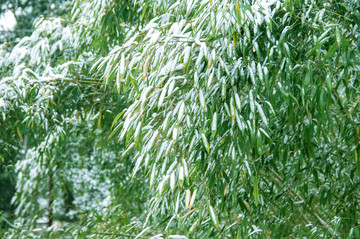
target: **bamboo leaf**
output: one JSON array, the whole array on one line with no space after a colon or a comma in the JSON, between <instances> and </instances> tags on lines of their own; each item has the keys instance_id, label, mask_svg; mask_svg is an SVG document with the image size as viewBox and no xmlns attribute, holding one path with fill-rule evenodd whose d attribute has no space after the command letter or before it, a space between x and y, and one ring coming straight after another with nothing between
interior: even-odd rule
<instances>
[{"instance_id":1,"label":"bamboo leaf","mask_svg":"<svg viewBox=\"0 0 360 239\"><path fill-rule=\"evenodd\" d=\"M268 122L266 117L263 111L261 106L256 102L255 103L256 105L259 113L265 125L268 126Z\"/></svg>"},{"instance_id":2,"label":"bamboo leaf","mask_svg":"<svg viewBox=\"0 0 360 239\"><path fill-rule=\"evenodd\" d=\"M214 139L216 134L217 128L217 114L216 111L213 115L212 124L212 128L211 126L212 132L212 138Z\"/></svg>"},{"instance_id":3,"label":"bamboo leaf","mask_svg":"<svg viewBox=\"0 0 360 239\"><path fill-rule=\"evenodd\" d=\"M196 197L197 189L195 189L191 197L191 198L189 206L190 210L191 208L194 203Z\"/></svg>"},{"instance_id":4,"label":"bamboo leaf","mask_svg":"<svg viewBox=\"0 0 360 239\"><path fill-rule=\"evenodd\" d=\"M204 133L201 134L201 135L205 149L206 149L207 153L209 153L209 144L206 137Z\"/></svg>"},{"instance_id":5,"label":"bamboo leaf","mask_svg":"<svg viewBox=\"0 0 360 239\"><path fill-rule=\"evenodd\" d=\"M173 239L188 239L188 237L181 235L169 235L168 238Z\"/></svg>"},{"instance_id":6,"label":"bamboo leaf","mask_svg":"<svg viewBox=\"0 0 360 239\"><path fill-rule=\"evenodd\" d=\"M120 75L124 75L125 73L125 57L124 53L121 54L120 69Z\"/></svg>"},{"instance_id":7,"label":"bamboo leaf","mask_svg":"<svg viewBox=\"0 0 360 239\"><path fill-rule=\"evenodd\" d=\"M170 178L170 187L172 192L174 192L175 184L175 174L176 173L172 172Z\"/></svg>"},{"instance_id":8,"label":"bamboo leaf","mask_svg":"<svg viewBox=\"0 0 360 239\"><path fill-rule=\"evenodd\" d=\"M254 196L255 204L257 207L259 200L259 191L258 184L258 180L257 176L254 176L253 182L254 184Z\"/></svg>"},{"instance_id":9,"label":"bamboo leaf","mask_svg":"<svg viewBox=\"0 0 360 239\"><path fill-rule=\"evenodd\" d=\"M324 60L322 61L325 61L332 57L337 49L338 49L338 44L335 42L330 48L324 57Z\"/></svg>"},{"instance_id":10,"label":"bamboo leaf","mask_svg":"<svg viewBox=\"0 0 360 239\"><path fill-rule=\"evenodd\" d=\"M340 47L342 42L342 35L340 31L339 27L336 27L335 32L336 36L337 46Z\"/></svg>"},{"instance_id":11,"label":"bamboo leaf","mask_svg":"<svg viewBox=\"0 0 360 239\"><path fill-rule=\"evenodd\" d=\"M254 100L253 95L251 90L250 89L249 96L250 106L251 112L255 112Z\"/></svg>"},{"instance_id":12,"label":"bamboo leaf","mask_svg":"<svg viewBox=\"0 0 360 239\"><path fill-rule=\"evenodd\" d=\"M186 209L190 209L191 192L190 191L188 188L185 193L185 207Z\"/></svg>"},{"instance_id":13,"label":"bamboo leaf","mask_svg":"<svg viewBox=\"0 0 360 239\"><path fill-rule=\"evenodd\" d=\"M209 212L213 223L215 227L219 229L218 221L213 208L209 203Z\"/></svg>"},{"instance_id":14,"label":"bamboo leaf","mask_svg":"<svg viewBox=\"0 0 360 239\"><path fill-rule=\"evenodd\" d=\"M239 111L240 113L241 111L241 107L240 98L238 94L236 92L235 94L235 100L237 108Z\"/></svg>"},{"instance_id":15,"label":"bamboo leaf","mask_svg":"<svg viewBox=\"0 0 360 239\"><path fill-rule=\"evenodd\" d=\"M178 123L180 123L183 117L185 110L185 103L182 101L180 105L180 107L178 115Z\"/></svg>"},{"instance_id":16,"label":"bamboo leaf","mask_svg":"<svg viewBox=\"0 0 360 239\"><path fill-rule=\"evenodd\" d=\"M200 90L199 93L199 97L201 106L204 112L205 110L205 100L202 90Z\"/></svg>"},{"instance_id":17,"label":"bamboo leaf","mask_svg":"<svg viewBox=\"0 0 360 239\"><path fill-rule=\"evenodd\" d=\"M151 189L153 185L155 180L156 166L155 164L154 164L151 171L150 182L150 189Z\"/></svg>"},{"instance_id":18,"label":"bamboo leaf","mask_svg":"<svg viewBox=\"0 0 360 239\"><path fill-rule=\"evenodd\" d=\"M208 91L210 87L213 79L214 69L213 69L210 74L208 78L207 85L206 87Z\"/></svg>"},{"instance_id":19,"label":"bamboo leaf","mask_svg":"<svg viewBox=\"0 0 360 239\"><path fill-rule=\"evenodd\" d=\"M163 104L167 89L166 85L165 85L161 92L158 103L158 108L160 108L162 104Z\"/></svg>"},{"instance_id":20,"label":"bamboo leaf","mask_svg":"<svg viewBox=\"0 0 360 239\"><path fill-rule=\"evenodd\" d=\"M135 239L140 238L141 238L142 235L150 229L150 227L147 227L141 231L135 238Z\"/></svg>"},{"instance_id":21,"label":"bamboo leaf","mask_svg":"<svg viewBox=\"0 0 360 239\"><path fill-rule=\"evenodd\" d=\"M140 156L139 156L136 162L133 172L131 177L133 178L138 170L139 170L139 168L143 158L143 155L142 155Z\"/></svg>"}]
</instances>

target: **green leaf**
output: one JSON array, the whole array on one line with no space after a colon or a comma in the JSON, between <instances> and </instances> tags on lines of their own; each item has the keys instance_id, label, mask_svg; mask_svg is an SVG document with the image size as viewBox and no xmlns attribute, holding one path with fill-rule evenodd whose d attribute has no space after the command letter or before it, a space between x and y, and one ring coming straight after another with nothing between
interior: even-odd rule
<instances>
[{"instance_id":1,"label":"green leaf","mask_svg":"<svg viewBox=\"0 0 360 239\"><path fill-rule=\"evenodd\" d=\"M324 60L322 61L325 61L332 57L335 52L338 48L338 44L335 42L330 48L324 57Z\"/></svg>"},{"instance_id":2,"label":"green leaf","mask_svg":"<svg viewBox=\"0 0 360 239\"><path fill-rule=\"evenodd\" d=\"M142 155L138 157L136 163L131 177L133 178L139 169L141 163L143 158L143 155Z\"/></svg>"},{"instance_id":3,"label":"green leaf","mask_svg":"<svg viewBox=\"0 0 360 239\"><path fill-rule=\"evenodd\" d=\"M185 103L182 101L180 105L179 111L178 114L178 123L180 123L183 117L185 110Z\"/></svg>"},{"instance_id":4,"label":"green leaf","mask_svg":"<svg viewBox=\"0 0 360 239\"><path fill-rule=\"evenodd\" d=\"M225 101L226 97L226 84L227 83L223 82L221 84L221 96L223 101Z\"/></svg>"},{"instance_id":5,"label":"green leaf","mask_svg":"<svg viewBox=\"0 0 360 239\"><path fill-rule=\"evenodd\" d=\"M151 170L150 183L150 189L151 189L154 183L155 179L156 168L156 164L154 164Z\"/></svg>"},{"instance_id":6,"label":"green leaf","mask_svg":"<svg viewBox=\"0 0 360 239\"><path fill-rule=\"evenodd\" d=\"M328 75L327 74L326 81L326 85L329 93L331 94L332 89L331 80L330 76Z\"/></svg>"},{"instance_id":7,"label":"green leaf","mask_svg":"<svg viewBox=\"0 0 360 239\"><path fill-rule=\"evenodd\" d=\"M158 104L158 108L162 107L161 106L164 101L164 99L166 95L167 89L167 85L165 85L162 90L159 98Z\"/></svg>"},{"instance_id":8,"label":"green leaf","mask_svg":"<svg viewBox=\"0 0 360 239\"><path fill-rule=\"evenodd\" d=\"M135 79L131 78L130 79L138 94L139 92L140 94L139 87L138 83Z\"/></svg>"},{"instance_id":9,"label":"green leaf","mask_svg":"<svg viewBox=\"0 0 360 239\"><path fill-rule=\"evenodd\" d=\"M286 26L283 30L280 36L279 43L280 46L282 46L286 37L287 33L290 28L289 26Z\"/></svg>"},{"instance_id":10,"label":"green leaf","mask_svg":"<svg viewBox=\"0 0 360 239\"><path fill-rule=\"evenodd\" d=\"M219 225L218 222L217 217L212 206L211 207L210 202L208 207L209 209L209 213L213 223L216 228L219 229Z\"/></svg>"},{"instance_id":11,"label":"green leaf","mask_svg":"<svg viewBox=\"0 0 360 239\"><path fill-rule=\"evenodd\" d=\"M210 87L213 79L214 70L214 68L211 72L207 82L207 86L206 87L208 91Z\"/></svg>"},{"instance_id":12,"label":"green leaf","mask_svg":"<svg viewBox=\"0 0 360 239\"><path fill-rule=\"evenodd\" d=\"M312 79L313 74L312 65L312 61L309 60L307 64L307 69L305 78L304 82L304 86L305 90L307 88L309 84Z\"/></svg>"},{"instance_id":13,"label":"green leaf","mask_svg":"<svg viewBox=\"0 0 360 239\"><path fill-rule=\"evenodd\" d=\"M254 100L252 92L252 90L250 90L249 95L249 100L251 112L255 112Z\"/></svg>"},{"instance_id":14,"label":"green leaf","mask_svg":"<svg viewBox=\"0 0 360 239\"><path fill-rule=\"evenodd\" d=\"M123 111L119 113L114 119L112 123L111 127L112 129L114 125L118 120L125 112L126 111Z\"/></svg>"},{"instance_id":15,"label":"green leaf","mask_svg":"<svg viewBox=\"0 0 360 239\"><path fill-rule=\"evenodd\" d=\"M241 111L241 105L239 96L236 92L235 95L235 100L237 108L239 111L240 113Z\"/></svg>"},{"instance_id":16,"label":"green leaf","mask_svg":"<svg viewBox=\"0 0 360 239\"><path fill-rule=\"evenodd\" d=\"M342 42L342 36L340 35L342 35L340 31L339 27L336 27L336 31L335 32L336 36L337 46L340 47Z\"/></svg>"},{"instance_id":17,"label":"green leaf","mask_svg":"<svg viewBox=\"0 0 360 239\"><path fill-rule=\"evenodd\" d=\"M139 121L137 126L135 130L134 136L134 140L136 143L140 141L139 140L141 137L140 138L141 134L141 121Z\"/></svg>"},{"instance_id":18,"label":"green leaf","mask_svg":"<svg viewBox=\"0 0 360 239\"><path fill-rule=\"evenodd\" d=\"M259 129L267 138L271 139L269 135L268 135L264 129L260 128Z\"/></svg>"},{"instance_id":19,"label":"green leaf","mask_svg":"<svg viewBox=\"0 0 360 239\"><path fill-rule=\"evenodd\" d=\"M255 204L257 207L259 200L259 194L258 181L258 177L256 176L253 177L254 191L254 196Z\"/></svg>"},{"instance_id":20,"label":"green leaf","mask_svg":"<svg viewBox=\"0 0 360 239\"><path fill-rule=\"evenodd\" d=\"M123 153L121 159L123 159L126 154L127 156L128 152L130 152L132 150L135 145L134 141L133 143L131 143Z\"/></svg>"},{"instance_id":21,"label":"green leaf","mask_svg":"<svg viewBox=\"0 0 360 239\"><path fill-rule=\"evenodd\" d=\"M209 154L209 144L206 137L204 133L201 133L202 140L205 148L208 154Z\"/></svg>"},{"instance_id":22,"label":"green leaf","mask_svg":"<svg viewBox=\"0 0 360 239\"><path fill-rule=\"evenodd\" d=\"M150 229L150 227L147 227L141 231L135 238L135 239L140 238L141 238L142 235Z\"/></svg>"},{"instance_id":23,"label":"green leaf","mask_svg":"<svg viewBox=\"0 0 360 239\"><path fill-rule=\"evenodd\" d=\"M263 111L261 106L256 102L255 103L256 105L259 113L265 125L268 126L268 122L266 117Z\"/></svg>"},{"instance_id":24,"label":"green leaf","mask_svg":"<svg viewBox=\"0 0 360 239\"><path fill-rule=\"evenodd\" d=\"M117 133L123 124L123 122L120 123L120 124L115 127L115 128L111 133L108 138L108 140L116 133Z\"/></svg>"}]
</instances>

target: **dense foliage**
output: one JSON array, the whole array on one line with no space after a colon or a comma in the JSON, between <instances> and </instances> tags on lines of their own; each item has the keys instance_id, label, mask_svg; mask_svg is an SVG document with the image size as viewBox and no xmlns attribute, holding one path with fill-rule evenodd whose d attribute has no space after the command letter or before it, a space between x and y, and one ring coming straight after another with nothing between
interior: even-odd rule
<instances>
[{"instance_id":1,"label":"dense foliage","mask_svg":"<svg viewBox=\"0 0 360 239\"><path fill-rule=\"evenodd\" d=\"M56 1L48 0L14 0L2 0L0 4L0 16L4 15L9 14L14 17L11 20L15 21L15 25L13 29L7 29L3 30L0 26L0 43L6 42L7 45L12 45L17 42L17 40L23 37L31 35L33 28L33 23L35 19L39 17L63 16L69 4L69 0L60 0ZM6 23L10 23L9 20L11 19L1 19Z\"/></svg>"},{"instance_id":2,"label":"dense foliage","mask_svg":"<svg viewBox=\"0 0 360 239\"><path fill-rule=\"evenodd\" d=\"M2 130L0 154L3 164L1 175L16 174L16 189L12 199L15 215L2 214L2 231L6 238L32 237L123 238L302 238L352 238L360 236L360 173L359 146L360 134L359 88L360 74L360 24L359 3L354 1L274 0L215 1L209 0L167 1L74 0L68 15L37 19L32 36L23 38L10 52L3 44L0 61L0 126Z\"/></svg>"}]
</instances>

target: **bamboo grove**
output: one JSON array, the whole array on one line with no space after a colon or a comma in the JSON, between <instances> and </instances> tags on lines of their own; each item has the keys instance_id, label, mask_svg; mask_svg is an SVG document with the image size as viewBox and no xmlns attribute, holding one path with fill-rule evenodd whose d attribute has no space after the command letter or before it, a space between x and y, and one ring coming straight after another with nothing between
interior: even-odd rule
<instances>
[{"instance_id":1,"label":"bamboo grove","mask_svg":"<svg viewBox=\"0 0 360 239\"><path fill-rule=\"evenodd\" d=\"M98 0L88 1L73 0L70 11L61 17L38 18L31 37L22 38L12 49L4 45L0 59L0 125L2 129L0 156L16 177L16 187L12 202L15 208L12 219L6 219L5 238L49 238L53 237L76 238L353 238L359 237L360 203L360 113L359 108L360 58L359 1L233 0L141 1Z\"/></svg>"}]
</instances>

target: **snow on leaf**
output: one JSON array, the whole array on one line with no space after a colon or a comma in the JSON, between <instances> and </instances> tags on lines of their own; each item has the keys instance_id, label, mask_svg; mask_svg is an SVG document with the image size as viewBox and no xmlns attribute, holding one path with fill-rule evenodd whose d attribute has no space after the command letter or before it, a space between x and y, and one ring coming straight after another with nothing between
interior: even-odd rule
<instances>
[{"instance_id":1,"label":"snow on leaf","mask_svg":"<svg viewBox=\"0 0 360 239\"><path fill-rule=\"evenodd\" d=\"M217 218L214 211L213 207L209 204L209 212L212 220L216 228L218 228L219 225L218 224Z\"/></svg>"},{"instance_id":2,"label":"snow on leaf","mask_svg":"<svg viewBox=\"0 0 360 239\"><path fill-rule=\"evenodd\" d=\"M238 108L239 112L241 111L241 104L239 96L236 92L235 95L235 100L237 108Z\"/></svg>"},{"instance_id":3,"label":"snow on leaf","mask_svg":"<svg viewBox=\"0 0 360 239\"><path fill-rule=\"evenodd\" d=\"M150 229L150 227L148 227L144 229L135 237L135 239L140 238L141 238L142 235Z\"/></svg>"},{"instance_id":4,"label":"snow on leaf","mask_svg":"<svg viewBox=\"0 0 360 239\"><path fill-rule=\"evenodd\" d=\"M263 121L266 126L268 125L268 122L266 117L261 106L256 101L255 103L256 105L259 113Z\"/></svg>"},{"instance_id":5,"label":"snow on leaf","mask_svg":"<svg viewBox=\"0 0 360 239\"><path fill-rule=\"evenodd\" d=\"M199 95L200 103L202 107L203 111L205 111L205 99L202 91L200 88Z\"/></svg>"},{"instance_id":6,"label":"snow on leaf","mask_svg":"<svg viewBox=\"0 0 360 239\"><path fill-rule=\"evenodd\" d=\"M189 203L190 210L191 208L194 203L196 197L197 189L195 189L191 197L190 204Z\"/></svg>"},{"instance_id":7,"label":"snow on leaf","mask_svg":"<svg viewBox=\"0 0 360 239\"><path fill-rule=\"evenodd\" d=\"M162 194L165 184L167 181L169 177L169 175L166 175L163 179L159 184L158 186L158 190L159 194Z\"/></svg>"},{"instance_id":8,"label":"snow on leaf","mask_svg":"<svg viewBox=\"0 0 360 239\"><path fill-rule=\"evenodd\" d=\"M181 166L179 170L179 181L181 187L184 179L184 168Z\"/></svg>"},{"instance_id":9,"label":"snow on leaf","mask_svg":"<svg viewBox=\"0 0 360 239\"><path fill-rule=\"evenodd\" d=\"M151 190L153 183L154 185L155 178L156 168L156 164L154 164L151 171L150 182L150 188Z\"/></svg>"},{"instance_id":10,"label":"snow on leaf","mask_svg":"<svg viewBox=\"0 0 360 239\"><path fill-rule=\"evenodd\" d=\"M191 197L191 192L188 188L185 193L185 208L188 209L189 209Z\"/></svg>"},{"instance_id":11,"label":"snow on leaf","mask_svg":"<svg viewBox=\"0 0 360 239\"><path fill-rule=\"evenodd\" d=\"M178 114L178 123L180 123L183 117L185 109L185 105L183 101L182 100Z\"/></svg>"},{"instance_id":12,"label":"snow on leaf","mask_svg":"<svg viewBox=\"0 0 360 239\"><path fill-rule=\"evenodd\" d=\"M187 164L185 159L183 157L182 162L183 164L185 177L188 178L189 176L189 174Z\"/></svg>"},{"instance_id":13,"label":"snow on leaf","mask_svg":"<svg viewBox=\"0 0 360 239\"><path fill-rule=\"evenodd\" d=\"M125 57L124 53L121 54L120 67L120 74L123 75L124 75L125 71Z\"/></svg>"},{"instance_id":14,"label":"snow on leaf","mask_svg":"<svg viewBox=\"0 0 360 239\"><path fill-rule=\"evenodd\" d=\"M214 69L213 69L208 79L207 86L206 85L207 91L210 87L213 79Z\"/></svg>"},{"instance_id":15,"label":"snow on leaf","mask_svg":"<svg viewBox=\"0 0 360 239\"><path fill-rule=\"evenodd\" d=\"M170 97L173 91L175 84L175 80L174 79L172 80L171 81L169 85L168 93L168 97Z\"/></svg>"},{"instance_id":16,"label":"snow on leaf","mask_svg":"<svg viewBox=\"0 0 360 239\"><path fill-rule=\"evenodd\" d=\"M140 120L137 126L134 134L134 139L136 143L138 141L141 129L141 122Z\"/></svg>"},{"instance_id":17,"label":"snow on leaf","mask_svg":"<svg viewBox=\"0 0 360 239\"><path fill-rule=\"evenodd\" d=\"M177 214L179 208L180 198L180 193L178 193L175 205L175 213Z\"/></svg>"},{"instance_id":18,"label":"snow on leaf","mask_svg":"<svg viewBox=\"0 0 360 239\"><path fill-rule=\"evenodd\" d=\"M168 238L173 239L188 239L188 237L181 235L169 235Z\"/></svg>"},{"instance_id":19,"label":"snow on leaf","mask_svg":"<svg viewBox=\"0 0 360 239\"><path fill-rule=\"evenodd\" d=\"M264 80L262 67L260 63L257 64L257 69L260 80L263 81Z\"/></svg>"},{"instance_id":20,"label":"snow on leaf","mask_svg":"<svg viewBox=\"0 0 360 239\"><path fill-rule=\"evenodd\" d=\"M151 149L155 142L155 140L158 134L158 130L154 131L154 132L152 136L147 145L146 149L149 150Z\"/></svg>"},{"instance_id":21,"label":"snow on leaf","mask_svg":"<svg viewBox=\"0 0 360 239\"><path fill-rule=\"evenodd\" d=\"M247 160L243 161L245 162L245 165L247 169L249 176L251 177L252 174Z\"/></svg>"},{"instance_id":22,"label":"snow on leaf","mask_svg":"<svg viewBox=\"0 0 360 239\"><path fill-rule=\"evenodd\" d=\"M201 135L203 142L205 148L208 153L209 153L209 144L204 133L201 134Z\"/></svg>"},{"instance_id":23,"label":"snow on leaf","mask_svg":"<svg viewBox=\"0 0 360 239\"><path fill-rule=\"evenodd\" d=\"M160 32L156 30L154 33L153 32L150 38L149 43L151 45L153 44L159 39L161 32Z\"/></svg>"},{"instance_id":24,"label":"snow on leaf","mask_svg":"<svg viewBox=\"0 0 360 239\"><path fill-rule=\"evenodd\" d=\"M143 155L142 155L140 156L139 156L136 162L133 172L132 177L134 177L139 168L143 158Z\"/></svg>"},{"instance_id":25,"label":"snow on leaf","mask_svg":"<svg viewBox=\"0 0 360 239\"><path fill-rule=\"evenodd\" d=\"M191 47L190 46L186 46L188 47L185 47L184 51L184 55L183 64L186 66L189 60Z\"/></svg>"},{"instance_id":26,"label":"snow on leaf","mask_svg":"<svg viewBox=\"0 0 360 239\"><path fill-rule=\"evenodd\" d=\"M212 131L212 138L214 138L216 134L217 128L217 113L215 112L213 116L212 125L211 127Z\"/></svg>"},{"instance_id":27,"label":"snow on leaf","mask_svg":"<svg viewBox=\"0 0 360 239\"><path fill-rule=\"evenodd\" d=\"M175 184L175 174L176 173L172 172L170 178L170 187L172 192L174 192Z\"/></svg>"},{"instance_id":28,"label":"snow on leaf","mask_svg":"<svg viewBox=\"0 0 360 239\"><path fill-rule=\"evenodd\" d=\"M252 90L250 90L249 95L250 106L251 112L254 112L255 110L254 102Z\"/></svg>"},{"instance_id":29,"label":"snow on leaf","mask_svg":"<svg viewBox=\"0 0 360 239\"><path fill-rule=\"evenodd\" d=\"M194 82L195 88L198 88L199 86L199 77L196 71L194 74Z\"/></svg>"},{"instance_id":30,"label":"snow on leaf","mask_svg":"<svg viewBox=\"0 0 360 239\"><path fill-rule=\"evenodd\" d=\"M172 134L173 141L176 141L177 139L178 132L178 128L176 127L174 127L173 130L173 136Z\"/></svg>"},{"instance_id":31,"label":"snow on leaf","mask_svg":"<svg viewBox=\"0 0 360 239\"><path fill-rule=\"evenodd\" d=\"M256 85L255 77L254 72L252 68L253 67L248 67L248 69L253 86L254 85Z\"/></svg>"},{"instance_id":32,"label":"snow on leaf","mask_svg":"<svg viewBox=\"0 0 360 239\"><path fill-rule=\"evenodd\" d=\"M258 233L263 231L254 225L251 226L254 228L254 232L253 230L252 232L247 235L250 236L253 234Z\"/></svg>"},{"instance_id":33,"label":"snow on leaf","mask_svg":"<svg viewBox=\"0 0 360 239\"><path fill-rule=\"evenodd\" d=\"M264 129L260 128L259 130L268 138L271 139L269 135L268 135Z\"/></svg>"}]
</instances>

